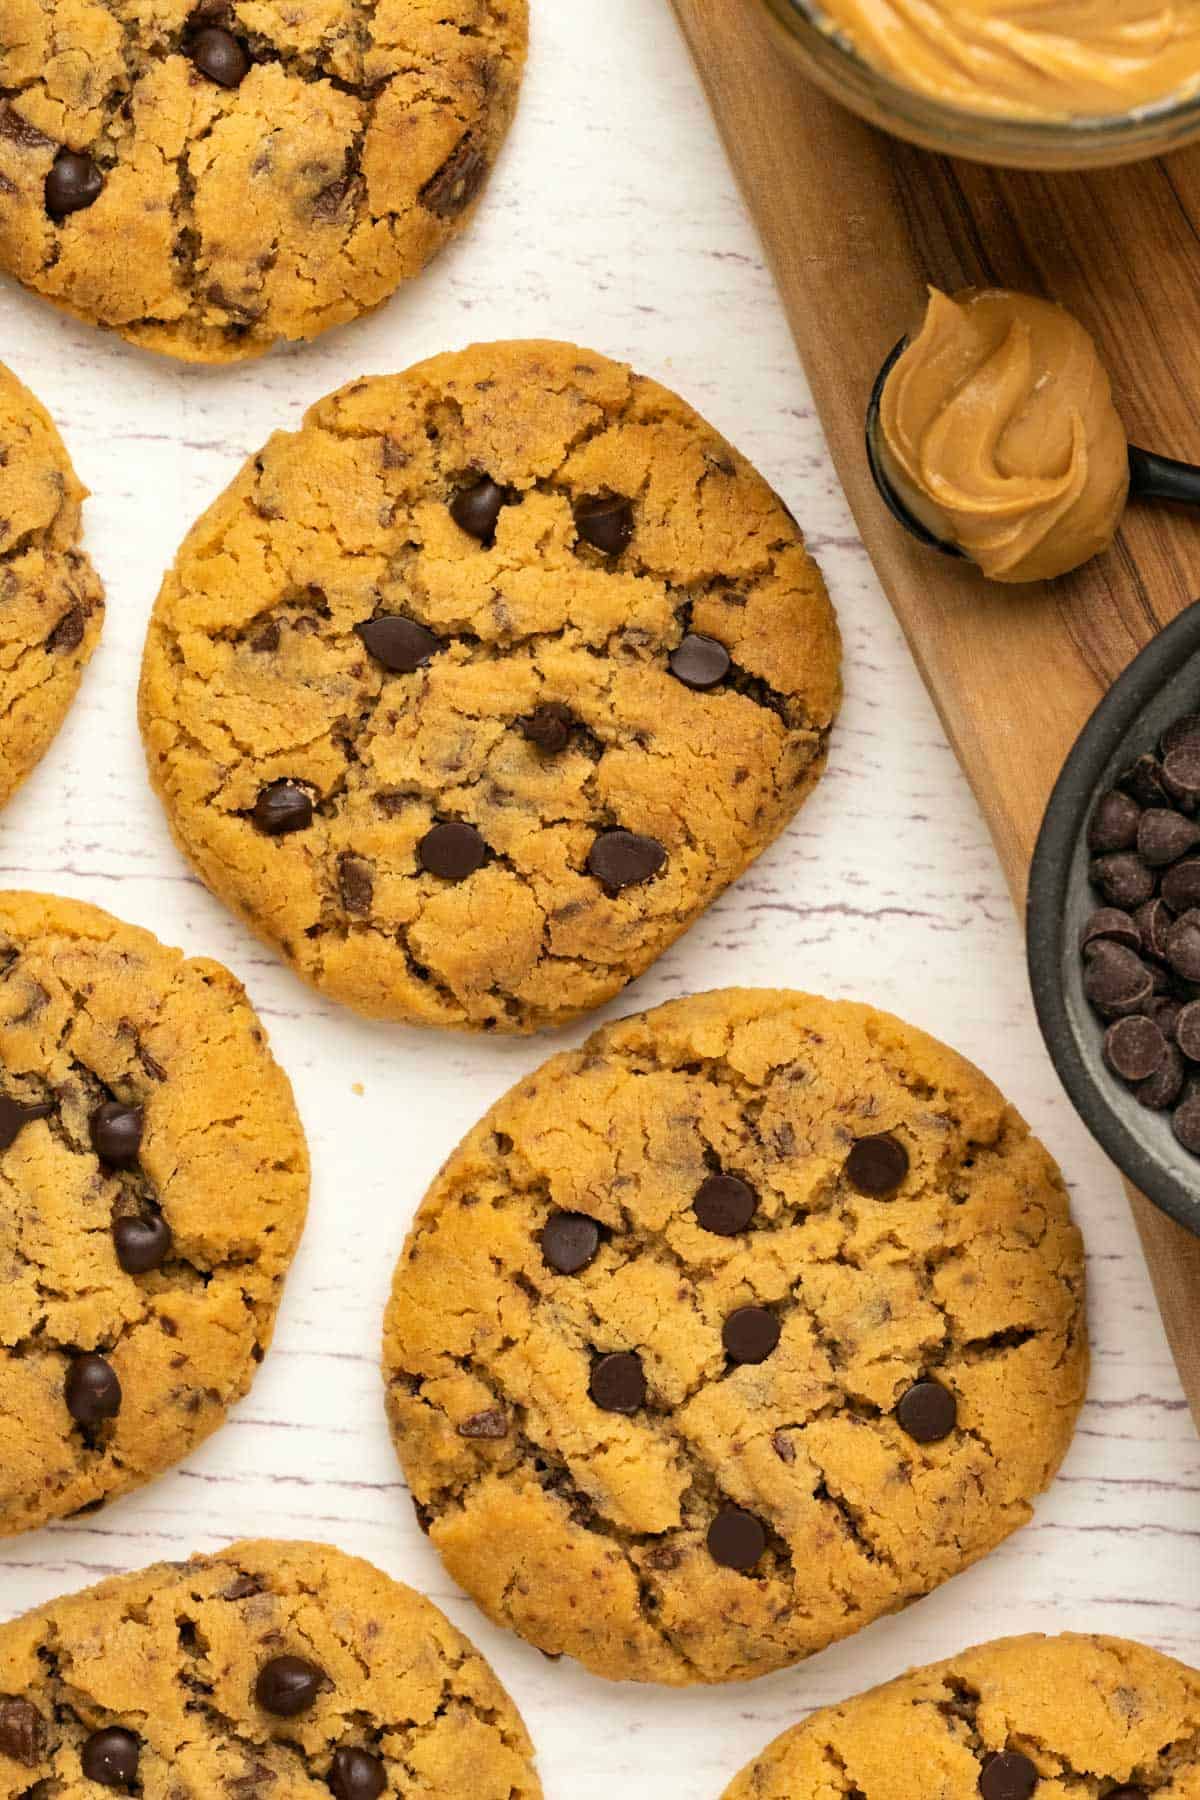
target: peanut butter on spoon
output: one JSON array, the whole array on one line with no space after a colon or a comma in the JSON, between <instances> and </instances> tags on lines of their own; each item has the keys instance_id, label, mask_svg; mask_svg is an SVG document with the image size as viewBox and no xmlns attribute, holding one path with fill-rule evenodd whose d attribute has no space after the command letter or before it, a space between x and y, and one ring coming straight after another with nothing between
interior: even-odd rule
<instances>
[{"instance_id":1,"label":"peanut butter on spoon","mask_svg":"<svg viewBox=\"0 0 1200 1800\"><path fill-rule=\"evenodd\" d=\"M1129 495L1129 450L1126 433L1113 403L1109 378L1090 335L1071 314L1051 302L1007 290L966 290L953 298L932 289L923 325L890 370L879 403L879 448L887 477L906 506L935 536L957 546L992 580L1017 583L1048 579L1073 569L1110 546Z\"/></svg>"}]
</instances>

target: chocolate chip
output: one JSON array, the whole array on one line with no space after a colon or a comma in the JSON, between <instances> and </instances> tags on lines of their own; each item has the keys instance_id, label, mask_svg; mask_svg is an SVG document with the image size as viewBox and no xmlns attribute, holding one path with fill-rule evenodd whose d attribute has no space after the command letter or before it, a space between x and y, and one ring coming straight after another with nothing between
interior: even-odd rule
<instances>
[{"instance_id":1,"label":"chocolate chip","mask_svg":"<svg viewBox=\"0 0 1200 1800\"><path fill-rule=\"evenodd\" d=\"M459 143L448 159L419 192L422 206L439 218L452 219L463 213L479 191L488 171L487 159L483 151L475 146L468 133Z\"/></svg>"},{"instance_id":2,"label":"chocolate chip","mask_svg":"<svg viewBox=\"0 0 1200 1800\"><path fill-rule=\"evenodd\" d=\"M110 1788L131 1787L137 1779L140 1754L140 1739L129 1731L116 1726L93 1732L84 1742L81 1752L81 1768L85 1778Z\"/></svg>"},{"instance_id":3,"label":"chocolate chip","mask_svg":"<svg viewBox=\"0 0 1200 1800\"><path fill-rule=\"evenodd\" d=\"M1190 858L1171 866L1162 878L1160 889L1160 898L1174 913L1181 913L1200 905L1200 858Z\"/></svg>"},{"instance_id":4,"label":"chocolate chip","mask_svg":"<svg viewBox=\"0 0 1200 1800\"><path fill-rule=\"evenodd\" d=\"M44 1724L41 1714L28 1700L17 1698L0 1699L0 1754L31 1769L41 1760Z\"/></svg>"},{"instance_id":5,"label":"chocolate chip","mask_svg":"<svg viewBox=\"0 0 1200 1800\"><path fill-rule=\"evenodd\" d=\"M1200 740L1194 740L1174 750L1163 759L1161 779L1164 786L1173 799L1180 805L1194 807L1200 799Z\"/></svg>"},{"instance_id":6,"label":"chocolate chip","mask_svg":"<svg viewBox=\"0 0 1200 1800\"><path fill-rule=\"evenodd\" d=\"M1200 981L1200 909L1192 909L1185 913L1171 925L1166 934L1165 942L1167 962L1174 971L1188 981Z\"/></svg>"},{"instance_id":7,"label":"chocolate chip","mask_svg":"<svg viewBox=\"0 0 1200 1800\"><path fill-rule=\"evenodd\" d=\"M541 1232L540 1241L543 1257L547 1265L560 1274L571 1275L579 1272L592 1262L599 1249L601 1234L599 1224L588 1215L576 1212L557 1211L549 1217Z\"/></svg>"},{"instance_id":8,"label":"chocolate chip","mask_svg":"<svg viewBox=\"0 0 1200 1800\"><path fill-rule=\"evenodd\" d=\"M1163 867L1182 858L1200 842L1200 827L1181 813L1169 808L1152 808L1143 813L1139 823L1137 843L1138 854L1149 867Z\"/></svg>"},{"instance_id":9,"label":"chocolate chip","mask_svg":"<svg viewBox=\"0 0 1200 1800\"><path fill-rule=\"evenodd\" d=\"M1099 939L1109 939L1123 944L1136 951L1142 947L1141 932L1133 917L1119 908L1106 907L1098 909L1091 914L1080 934L1080 949L1084 949L1090 943Z\"/></svg>"},{"instance_id":10,"label":"chocolate chip","mask_svg":"<svg viewBox=\"0 0 1200 1800\"><path fill-rule=\"evenodd\" d=\"M714 1561L721 1566L743 1572L749 1571L757 1564L765 1551L767 1539L765 1528L754 1515L736 1507L726 1506L712 1519L707 1534L707 1548Z\"/></svg>"},{"instance_id":11,"label":"chocolate chip","mask_svg":"<svg viewBox=\"0 0 1200 1800\"><path fill-rule=\"evenodd\" d=\"M460 1422L457 1428L458 1435L466 1439L477 1440L498 1441L508 1437L508 1423L505 1414L498 1410L485 1410L472 1415Z\"/></svg>"},{"instance_id":12,"label":"chocolate chip","mask_svg":"<svg viewBox=\"0 0 1200 1800\"><path fill-rule=\"evenodd\" d=\"M1142 811L1131 797L1119 790L1115 789L1101 798L1092 814L1087 833L1087 845L1097 855L1132 848L1136 842L1138 824Z\"/></svg>"},{"instance_id":13,"label":"chocolate chip","mask_svg":"<svg viewBox=\"0 0 1200 1800\"><path fill-rule=\"evenodd\" d=\"M469 486L459 491L450 503L449 510L454 522L467 534L485 544L492 539L501 512L506 504L507 496L505 490L485 474Z\"/></svg>"},{"instance_id":14,"label":"chocolate chip","mask_svg":"<svg viewBox=\"0 0 1200 1800\"><path fill-rule=\"evenodd\" d=\"M1104 1040L1103 1053L1108 1066L1122 1079L1132 1084L1146 1080L1158 1072L1166 1061L1167 1041L1159 1028L1149 1017L1131 1016L1118 1019L1109 1027Z\"/></svg>"},{"instance_id":15,"label":"chocolate chip","mask_svg":"<svg viewBox=\"0 0 1200 1800\"><path fill-rule=\"evenodd\" d=\"M938 1381L926 1378L912 1385L896 1404L895 1417L906 1434L918 1443L927 1444L943 1440L956 1428L958 1415L957 1400L953 1393Z\"/></svg>"},{"instance_id":16,"label":"chocolate chip","mask_svg":"<svg viewBox=\"0 0 1200 1800\"><path fill-rule=\"evenodd\" d=\"M1105 1800L1150 1800L1145 1790L1139 1786L1126 1785L1109 1791Z\"/></svg>"},{"instance_id":17,"label":"chocolate chip","mask_svg":"<svg viewBox=\"0 0 1200 1800\"><path fill-rule=\"evenodd\" d=\"M429 662L433 656L444 648L443 641L416 620L400 615L385 615L357 625L355 631L372 657L391 672L408 674L414 672Z\"/></svg>"},{"instance_id":18,"label":"chocolate chip","mask_svg":"<svg viewBox=\"0 0 1200 1800\"><path fill-rule=\"evenodd\" d=\"M65 1400L70 1416L83 1427L93 1427L118 1415L122 1401L122 1388L116 1372L104 1357L95 1353L84 1353L73 1358L67 1373L64 1390Z\"/></svg>"},{"instance_id":19,"label":"chocolate chip","mask_svg":"<svg viewBox=\"0 0 1200 1800\"><path fill-rule=\"evenodd\" d=\"M612 893L630 886L643 884L658 874L667 861L666 849L657 839L622 829L615 829L601 833L594 841L587 860L588 870Z\"/></svg>"},{"instance_id":20,"label":"chocolate chip","mask_svg":"<svg viewBox=\"0 0 1200 1800\"><path fill-rule=\"evenodd\" d=\"M328 1785L336 1800L377 1800L386 1788L387 1780L384 1764L379 1758L358 1747L342 1747L335 1751L331 1760Z\"/></svg>"},{"instance_id":21,"label":"chocolate chip","mask_svg":"<svg viewBox=\"0 0 1200 1800\"><path fill-rule=\"evenodd\" d=\"M1120 777L1118 785L1127 792L1142 807L1167 804L1167 797L1161 781L1161 767L1157 759L1145 753Z\"/></svg>"},{"instance_id":22,"label":"chocolate chip","mask_svg":"<svg viewBox=\"0 0 1200 1800\"><path fill-rule=\"evenodd\" d=\"M741 1364L759 1364L766 1360L778 1345L782 1328L778 1319L769 1309L756 1306L748 1306L736 1310L725 1318L722 1333L722 1340L725 1351L734 1362Z\"/></svg>"},{"instance_id":23,"label":"chocolate chip","mask_svg":"<svg viewBox=\"0 0 1200 1800\"><path fill-rule=\"evenodd\" d=\"M1038 1784L1038 1774L1035 1765L1025 1756L1017 1752L1003 1752L989 1755L981 1770L978 1785L983 1800L1028 1800Z\"/></svg>"},{"instance_id":24,"label":"chocolate chip","mask_svg":"<svg viewBox=\"0 0 1200 1800\"><path fill-rule=\"evenodd\" d=\"M251 819L258 830L268 836L281 836L307 829L312 823L314 812L312 799L305 790L289 780L281 779L269 784L262 789L252 810Z\"/></svg>"},{"instance_id":25,"label":"chocolate chip","mask_svg":"<svg viewBox=\"0 0 1200 1800\"><path fill-rule=\"evenodd\" d=\"M1102 939L1088 946L1086 966L1083 979L1084 990L1093 1007L1103 1016L1111 1018L1137 1011L1152 993L1153 985L1149 971L1138 956L1124 946Z\"/></svg>"},{"instance_id":26,"label":"chocolate chip","mask_svg":"<svg viewBox=\"0 0 1200 1800\"><path fill-rule=\"evenodd\" d=\"M731 659L726 647L714 638L696 633L689 633L669 657L670 672L685 685L696 690L707 690L716 686L725 679L731 667Z\"/></svg>"},{"instance_id":27,"label":"chocolate chip","mask_svg":"<svg viewBox=\"0 0 1200 1800\"><path fill-rule=\"evenodd\" d=\"M728 1237L739 1235L748 1228L758 1208L759 1198L754 1188L736 1175L720 1173L708 1176L696 1192L692 1204L697 1221L703 1229L717 1235Z\"/></svg>"},{"instance_id":28,"label":"chocolate chip","mask_svg":"<svg viewBox=\"0 0 1200 1800\"><path fill-rule=\"evenodd\" d=\"M96 1107L89 1117L89 1131L93 1149L102 1161L114 1167L131 1168L136 1164L142 1143L144 1128L144 1108L109 1100Z\"/></svg>"},{"instance_id":29,"label":"chocolate chip","mask_svg":"<svg viewBox=\"0 0 1200 1800\"><path fill-rule=\"evenodd\" d=\"M348 913L359 917L367 915L371 910L374 894L374 883L372 866L367 860L350 852L343 852L338 859L338 879L339 893L343 907Z\"/></svg>"},{"instance_id":30,"label":"chocolate chip","mask_svg":"<svg viewBox=\"0 0 1200 1800\"><path fill-rule=\"evenodd\" d=\"M323 1670L308 1660L289 1654L270 1659L260 1670L255 1683L254 1693L258 1704L266 1711L278 1717L292 1718L310 1709L327 1678Z\"/></svg>"},{"instance_id":31,"label":"chocolate chip","mask_svg":"<svg viewBox=\"0 0 1200 1800\"><path fill-rule=\"evenodd\" d=\"M113 1237L118 1263L125 1272L132 1274L146 1273L160 1267L171 1251L173 1239L171 1231L165 1219L160 1215L148 1216L127 1216L117 1219L113 1225Z\"/></svg>"},{"instance_id":32,"label":"chocolate chip","mask_svg":"<svg viewBox=\"0 0 1200 1800\"><path fill-rule=\"evenodd\" d=\"M1140 947L1144 953L1160 961L1165 960L1166 952L1166 934L1172 921L1171 910L1161 898L1157 897L1145 903L1134 916L1134 924L1141 941ZM1117 941L1127 941L1114 932Z\"/></svg>"},{"instance_id":33,"label":"chocolate chip","mask_svg":"<svg viewBox=\"0 0 1200 1800\"><path fill-rule=\"evenodd\" d=\"M632 539L634 528L633 504L626 498L611 495L599 495L586 498L576 503L573 514L579 538L606 556L613 558L620 556Z\"/></svg>"},{"instance_id":34,"label":"chocolate chip","mask_svg":"<svg viewBox=\"0 0 1200 1800\"><path fill-rule=\"evenodd\" d=\"M566 748L577 721L569 709L564 705L552 702L540 705L522 723L522 729L525 737L546 755L560 754Z\"/></svg>"},{"instance_id":35,"label":"chocolate chip","mask_svg":"<svg viewBox=\"0 0 1200 1800\"><path fill-rule=\"evenodd\" d=\"M1110 905L1126 910L1132 911L1152 897L1155 885L1154 876L1134 851L1122 851L1099 857L1091 863L1089 873L1091 882L1099 890Z\"/></svg>"},{"instance_id":36,"label":"chocolate chip","mask_svg":"<svg viewBox=\"0 0 1200 1800\"><path fill-rule=\"evenodd\" d=\"M417 846L417 855L423 869L430 874L451 882L461 882L477 871L484 861L487 849L484 839L475 827L465 821L455 820L434 825Z\"/></svg>"},{"instance_id":37,"label":"chocolate chip","mask_svg":"<svg viewBox=\"0 0 1200 1800\"><path fill-rule=\"evenodd\" d=\"M46 211L55 222L61 222L69 214L90 207L98 198L104 186L104 179L98 166L89 155L62 149L58 154L45 180L44 199Z\"/></svg>"},{"instance_id":38,"label":"chocolate chip","mask_svg":"<svg viewBox=\"0 0 1200 1800\"><path fill-rule=\"evenodd\" d=\"M880 1134L860 1139L853 1145L844 1165L847 1179L859 1193L872 1197L882 1197L896 1192L905 1180L910 1168L910 1159L904 1144L892 1134Z\"/></svg>"},{"instance_id":39,"label":"chocolate chip","mask_svg":"<svg viewBox=\"0 0 1200 1800\"><path fill-rule=\"evenodd\" d=\"M1183 1003L1167 995L1153 995L1143 1006L1143 1014L1155 1023L1166 1039L1173 1041Z\"/></svg>"},{"instance_id":40,"label":"chocolate chip","mask_svg":"<svg viewBox=\"0 0 1200 1800\"><path fill-rule=\"evenodd\" d=\"M7 1150L15 1141L24 1126L33 1120L50 1116L54 1110L52 1103L37 1103L25 1104L4 1096L0 1096L0 1151Z\"/></svg>"},{"instance_id":41,"label":"chocolate chip","mask_svg":"<svg viewBox=\"0 0 1200 1800\"><path fill-rule=\"evenodd\" d=\"M640 1357L634 1352L620 1352L603 1356L593 1365L589 1385L589 1394L595 1404L603 1410L616 1413L631 1414L639 1410L646 1401L647 1385Z\"/></svg>"},{"instance_id":42,"label":"chocolate chip","mask_svg":"<svg viewBox=\"0 0 1200 1800\"><path fill-rule=\"evenodd\" d=\"M225 88L236 88L244 78L251 65L250 55L242 43L228 31L213 25L198 32L190 43L190 55L195 68L208 79Z\"/></svg>"},{"instance_id":43,"label":"chocolate chip","mask_svg":"<svg viewBox=\"0 0 1200 1800\"><path fill-rule=\"evenodd\" d=\"M1200 1087L1194 1087L1187 1091L1172 1116L1172 1128L1177 1139L1184 1148L1195 1154L1200 1154Z\"/></svg>"},{"instance_id":44,"label":"chocolate chip","mask_svg":"<svg viewBox=\"0 0 1200 1800\"><path fill-rule=\"evenodd\" d=\"M1138 1085L1134 1090L1135 1097L1142 1106L1153 1110L1163 1110L1174 1105L1183 1090L1185 1078L1185 1068L1182 1056L1173 1043L1168 1043L1162 1067L1153 1075Z\"/></svg>"},{"instance_id":45,"label":"chocolate chip","mask_svg":"<svg viewBox=\"0 0 1200 1800\"><path fill-rule=\"evenodd\" d=\"M81 607L77 605L68 609L57 622L46 639L46 649L53 654L65 654L75 651L82 642L85 628L85 616Z\"/></svg>"},{"instance_id":46,"label":"chocolate chip","mask_svg":"<svg viewBox=\"0 0 1200 1800\"><path fill-rule=\"evenodd\" d=\"M1189 1061L1200 1063L1200 1001L1192 1001L1181 1008L1176 1022L1175 1039L1181 1052Z\"/></svg>"}]
</instances>

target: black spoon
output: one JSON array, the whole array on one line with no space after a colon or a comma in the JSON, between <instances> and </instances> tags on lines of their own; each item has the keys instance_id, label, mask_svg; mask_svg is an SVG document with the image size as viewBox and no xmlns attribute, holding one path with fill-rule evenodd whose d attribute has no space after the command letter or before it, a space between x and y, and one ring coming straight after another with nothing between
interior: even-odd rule
<instances>
[{"instance_id":1,"label":"black spoon","mask_svg":"<svg viewBox=\"0 0 1200 1800\"><path fill-rule=\"evenodd\" d=\"M920 543L947 555L966 560L965 552L948 540L942 539L913 514L893 484L880 449L879 413L883 388L893 367L909 341L903 337L893 348L880 369L869 400L866 419L866 450L872 477L882 500L898 522ZM1169 458L1129 445L1130 499L1174 502L1200 507L1200 466Z\"/></svg>"}]
</instances>

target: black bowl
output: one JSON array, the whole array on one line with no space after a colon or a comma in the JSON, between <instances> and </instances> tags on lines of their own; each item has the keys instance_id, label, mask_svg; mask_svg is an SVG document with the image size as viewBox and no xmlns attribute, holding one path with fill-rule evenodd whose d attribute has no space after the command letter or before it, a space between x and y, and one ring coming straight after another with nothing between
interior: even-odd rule
<instances>
[{"instance_id":1,"label":"black bowl","mask_svg":"<svg viewBox=\"0 0 1200 1800\"><path fill-rule=\"evenodd\" d=\"M1079 935L1087 916L1101 904L1089 885L1086 827L1095 802L1140 753L1154 749L1163 730L1180 715L1200 711L1200 604L1195 603L1156 636L1110 689L1081 733L1064 766L1049 803L1033 859L1028 897L1027 955L1034 1002L1041 1030L1058 1074L1084 1123L1128 1179L1165 1213L1200 1237L1200 1159L1186 1151L1173 1136L1169 1115L1144 1109L1102 1061L1103 1025L1089 1007L1083 991Z\"/></svg>"}]
</instances>

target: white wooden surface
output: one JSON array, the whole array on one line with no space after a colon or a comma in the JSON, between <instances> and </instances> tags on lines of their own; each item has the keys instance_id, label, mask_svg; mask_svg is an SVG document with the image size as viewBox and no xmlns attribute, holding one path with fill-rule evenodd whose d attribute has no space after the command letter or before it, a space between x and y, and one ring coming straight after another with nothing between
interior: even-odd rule
<instances>
[{"instance_id":1,"label":"white wooden surface","mask_svg":"<svg viewBox=\"0 0 1200 1800\"><path fill-rule=\"evenodd\" d=\"M1133 1635L1200 1664L1200 1460L1117 1181L1060 1094L1030 1016L1018 930L992 850L848 518L777 302L668 8L658 0L534 0L535 34L523 112L484 211L469 237L373 319L297 351L225 373L177 368L71 323L9 285L0 288L0 353L52 408L92 495L88 541L109 589L107 631L71 720L39 771L0 819L0 882L84 897L231 966L247 983L295 1085L316 1163L312 1213L271 1354L248 1401L189 1464L98 1516L0 1545L0 1618L108 1573L260 1533L331 1540L427 1591L485 1650L526 1713L550 1800L707 1800L775 1732L810 1708L987 1637L1033 1629L1097 1629ZM389 1271L428 1178L481 1108L550 1051L549 1042L474 1042L361 1023L322 1004L251 940L198 885L173 848L145 780L135 721L135 683L145 616L182 532L274 427L294 425L309 402L343 382L481 337L560 335L627 359L678 388L757 462L802 519L837 600L847 645L848 698L826 783L784 840L614 1011L729 982L788 985L874 1001L941 1035L982 1064L1020 1104L1064 1164L1090 1248L1095 1356L1092 1394L1067 1469L1025 1533L921 1605L790 1673L731 1690L672 1693L607 1686L490 1628L449 1582L415 1522L384 1428L376 1346Z\"/></svg>"}]
</instances>

